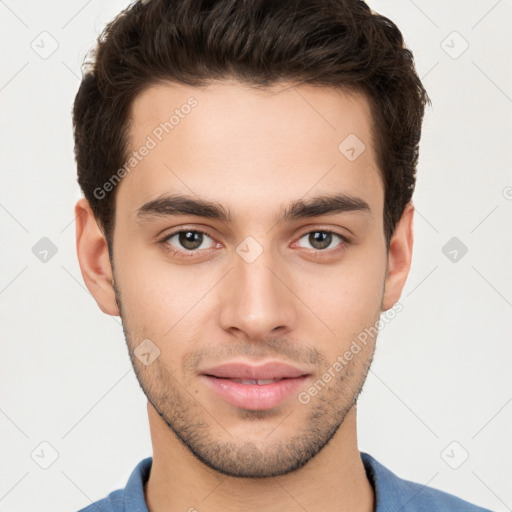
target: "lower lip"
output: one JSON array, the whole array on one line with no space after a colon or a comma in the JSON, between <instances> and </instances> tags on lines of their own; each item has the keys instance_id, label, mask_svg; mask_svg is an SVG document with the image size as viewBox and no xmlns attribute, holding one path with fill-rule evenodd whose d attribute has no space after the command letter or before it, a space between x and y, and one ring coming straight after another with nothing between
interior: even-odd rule
<instances>
[{"instance_id":1,"label":"lower lip","mask_svg":"<svg viewBox=\"0 0 512 512\"><path fill-rule=\"evenodd\" d=\"M231 405L245 409L252 410L263 410L270 409L277 406L299 389L309 376L303 376L295 378L287 378L267 384L244 384L228 379L214 377L205 375L200 375L206 380L213 390Z\"/></svg>"}]
</instances>

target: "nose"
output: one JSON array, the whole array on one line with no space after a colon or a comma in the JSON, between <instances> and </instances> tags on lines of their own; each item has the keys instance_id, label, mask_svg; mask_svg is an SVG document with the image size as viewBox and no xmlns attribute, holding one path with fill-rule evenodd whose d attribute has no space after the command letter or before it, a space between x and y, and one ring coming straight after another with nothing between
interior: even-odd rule
<instances>
[{"instance_id":1,"label":"nose","mask_svg":"<svg viewBox=\"0 0 512 512\"><path fill-rule=\"evenodd\" d=\"M296 308L301 304L293 294L290 273L283 264L279 264L278 257L269 249L264 251L255 261L249 262L235 254L233 270L229 273L221 291L221 301L220 322L223 329L237 336L243 336L252 341L269 339L268 337L278 334L282 335L294 329L297 316Z\"/></svg>"}]
</instances>

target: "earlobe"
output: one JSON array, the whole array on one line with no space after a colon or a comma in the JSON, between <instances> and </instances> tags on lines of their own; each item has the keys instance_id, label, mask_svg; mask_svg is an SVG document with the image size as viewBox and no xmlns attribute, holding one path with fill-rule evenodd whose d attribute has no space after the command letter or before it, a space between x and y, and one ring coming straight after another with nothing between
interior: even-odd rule
<instances>
[{"instance_id":1,"label":"earlobe","mask_svg":"<svg viewBox=\"0 0 512 512\"><path fill-rule=\"evenodd\" d=\"M391 239L388 255L388 264L381 310L385 311L391 308L399 300L410 269L412 257L413 243L413 221L414 207L410 201L406 206L402 215L396 226L395 231Z\"/></svg>"},{"instance_id":2,"label":"earlobe","mask_svg":"<svg viewBox=\"0 0 512 512\"><path fill-rule=\"evenodd\" d=\"M76 230L76 242L77 254L82 275L85 283L101 310L108 315L119 316L119 310L115 298L113 283L112 269L108 252L108 247L104 234L100 229L88 202L84 197L75 204Z\"/></svg>"}]
</instances>

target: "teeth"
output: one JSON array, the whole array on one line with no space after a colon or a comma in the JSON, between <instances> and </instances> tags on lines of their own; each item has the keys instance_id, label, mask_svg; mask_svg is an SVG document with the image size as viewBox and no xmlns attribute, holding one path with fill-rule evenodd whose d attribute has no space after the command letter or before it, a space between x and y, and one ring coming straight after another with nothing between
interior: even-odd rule
<instances>
[{"instance_id":1,"label":"teeth","mask_svg":"<svg viewBox=\"0 0 512 512\"><path fill-rule=\"evenodd\" d=\"M229 379L233 381L244 384L250 384L255 385L253 384L261 385L270 384L270 383L283 379L263 379L259 380L253 379Z\"/></svg>"}]
</instances>

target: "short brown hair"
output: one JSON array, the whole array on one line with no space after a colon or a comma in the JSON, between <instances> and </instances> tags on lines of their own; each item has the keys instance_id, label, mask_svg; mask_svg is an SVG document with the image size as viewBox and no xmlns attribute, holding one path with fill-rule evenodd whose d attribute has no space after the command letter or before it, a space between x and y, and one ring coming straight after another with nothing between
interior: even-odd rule
<instances>
[{"instance_id":1,"label":"short brown hair","mask_svg":"<svg viewBox=\"0 0 512 512\"><path fill-rule=\"evenodd\" d=\"M169 81L194 86L202 86L216 80L235 79L244 84L262 88L281 82L304 83L364 93L371 104L373 141L385 188L384 231L387 247L398 222L414 191L420 139L425 104L431 102L415 70L412 52L405 47L401 32L393 22L373 11L361 0L140 0L129 6L107 25L99 37L93 60L85 72L74 103L73 122L78 182L112 250L116 189L100 198L95 193L126 161L128 154L127 141L131 106L136 96L153 83Z\"/></svg>"}]
</instances>

